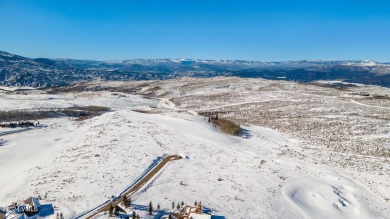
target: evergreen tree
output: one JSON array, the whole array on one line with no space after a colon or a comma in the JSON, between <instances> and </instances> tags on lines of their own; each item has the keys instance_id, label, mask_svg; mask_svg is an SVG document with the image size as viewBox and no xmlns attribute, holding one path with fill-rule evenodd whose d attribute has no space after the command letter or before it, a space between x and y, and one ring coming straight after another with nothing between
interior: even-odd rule
<instances>
[{"instance_id":1,"label":"evergreen tree","mask_svg":"<svg viewBox=\"0 0 390 219\"><path fill-rule=\"evenodd\" d=\"M132 201L130 196L128 199L128 203L131 208L132 205Z\"/></svg>"},{"instance_id":2,"label":"evergreen tree","mask_svg":"<svg viewBox=\"0 0 390 219\"><path fill-rule=\"evenodd\" d=\"M128 203L129 205L127 197L125 194L122 199L123 203L125 207L129 207L129 206Z\"/></svg>"},{"instance_id":3,"label":"evergreen tree","mask_svg":"<svg viewBox=\"0 0 390 219\"><path fill-rule=\"evenodd\" d=\"M177 210L181 209L180 208L179 202L177 205Z\"/></svg>"},{"instance_id":4,"label":"evergreen tree","mask_svg":"<svg viewBox=\"0 0 390 219\"><path fill-rule=\"evenodd\" d=\"M140 218L138 214L136 215L136 219L139 219Z\"/></svg>"},{"instance_id":5,"label":"evergreen tree","mask_svg":"<svg viewBox=\"0 0 390 219\"><path fill-rule=\"evenodd\" d=\"M211 121L211 118L209 116L208 118L208 123L212 122Z\"/></svg>"},{"instance_id":6,"label":"evergreen tree","mask_svg":"<svg viewBox=\"0 0 390 219\"><path fill-rule=\"evenodd\" d=\"M151 200L149 204L149 210L148 208L149 214L150 215L152 215L153 210L153 206Z\"/></svg>"},{"instance_id":7,"label":"evergreen tree","mask_svg":"<svg viewBox=\"0 0 390 219\"><path fill-rule=\"evenodd\" d=\"M134 210L132 214L132 219L136 219L136 214Z\"/></svg>"},{"instance_id":8,"label":"evergreen tree","mask_svg":"<svg viewBox=\"0 0 390 219\"><path fill-rule=\"evenodd\" d=\"M109 216L111 217L113 213L113 208L112 203L109 208Z\"/></svg>"},{"instance_id":9,"label":"evergreen tree","mask_svg":"<svg viewBox=\"0 0 390 219\"><path fill-rule=\"evenodd\" d=\"M61 211L60 215L60 219L64 219L63 214Z\"/></svg>"},{"instance_id":10,"label":"evergreen tree","mask_svg":"<svg viewBox=\"0 0 390 219\"><path fill-rule=\"evenodd\" d=\"M160 205L158 203L157 208L158 212L160 209Z\"/></svg>"},{"instance_id":11,"label":"evergreen tree","mask_svg":"<svg viewBox=\"0 0 390 219\"><path fill-rule=\"evenodd\" d=\"M172 205L172 209L176 208L175 207L175 204L173 200Z\"/></svg>"},{"instance_id":12,"label":"evergreen tree","mask_svg":"<svg viewBox=\"0 0 390 219\"><path fill-rule=\"evenodd\" d=\"M194 204L195 206L195 208L198 204L196 200Z\"/></svg>"},{"instance_id":13,"label":"evergreen tree","mask_svg":"<svg viewBox=\"0 0 390 219\"><path fill-rule=\"evenodd\" d=\"M184 206L184 202L182 200L181 204L182 208Z\"/></svg>"},{"instance_id":14,"label":"evergreen tree","mask_svg":"<svg viewBox=\"0 0 390 219\"><path fill-rule=\"evenodd\" d=\"M59 213L57 211L56 218L59 219L61 219L59 217Z\"/></svg>"},{"instance_id":15,"label":"evergreen tree","mask_svg":"<svg viewBox=\"0 0 390 219\"><path fill-rule=\"evenodd\" d=\"M118 204L116 207L115 205L114 211L114 215L119 216L119 209Z\"/></svg>"}]
</instances>

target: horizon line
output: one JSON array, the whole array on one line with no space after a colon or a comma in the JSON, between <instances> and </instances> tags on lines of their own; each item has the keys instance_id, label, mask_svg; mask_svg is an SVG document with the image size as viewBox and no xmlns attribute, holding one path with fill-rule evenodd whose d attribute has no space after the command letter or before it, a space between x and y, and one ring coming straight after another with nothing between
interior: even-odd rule
<instances>
[{"instance_id":1,"label":"horizon line","mask_svg":"<svg viewBox=\"0 0 390 219\"><path fill-rule=\"evenodd\" d=\"M192 61L233 61L256 62L268 63L279 62L298 62L307 61L312 62L319 61L330 62L334 61L355 62L361 61L359 62L374 62L383 64L387 64L390 63L390 61L378 61L374 59L308 59L286 60L278 60L266 61L250 59L221 59L199 58L167 58L169 57L161 58L134 58L112 59L106 59L102 60L100 59L78 58L64 58L58 57L60 58L36 57L31 57L17 54L0 50L0 52L6 53L8 54L20 56L25 58L36 59L42 58L46 59L59 60L70 60L87 61L110 62L119 61L142 60L180 60L187 61L185 60Z\"/></svg>"}]
</instances>

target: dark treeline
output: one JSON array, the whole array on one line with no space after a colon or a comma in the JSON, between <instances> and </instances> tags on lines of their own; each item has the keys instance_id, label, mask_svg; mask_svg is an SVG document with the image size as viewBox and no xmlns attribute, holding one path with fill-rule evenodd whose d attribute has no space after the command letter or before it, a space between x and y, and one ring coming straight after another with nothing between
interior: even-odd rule
<instances>
[{"instance_id":1,"label":"dark treeline","mask_svg":"<svg viewBox=\"0 0 390 219\"><path fill-rule=\"evenodd\" d=\"M33 120L37 120L50 118L63 117L74 117L82 119L89 118L100 115L111 110L109 107L95 106L85 106L81 107L56 108L36 110L18 110L0 111L0 122L22 121Z\"/></svg>"},{"instance_id":2,"label":"dark treeline","mask_svg":"<svg viewBox=\"0 0 390 219\"><path fill-rule=\"evenodd\" d=\"M24 127L28 127L35 126L35 124L34 123L29 121L25 121L21 122L19 121L18 123L14 122L6 123L2 122L4 123L0 124L0 127L5 128L9 128Z\"/></svg>"}]
</instances>

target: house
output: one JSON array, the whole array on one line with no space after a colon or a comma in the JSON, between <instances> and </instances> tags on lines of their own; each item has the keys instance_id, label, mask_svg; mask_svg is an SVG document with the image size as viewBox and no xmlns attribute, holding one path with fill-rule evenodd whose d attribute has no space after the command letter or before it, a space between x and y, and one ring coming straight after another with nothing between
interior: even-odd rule
<instances>
[{"instance_id":1,"label":"house","mask_svg":"<svg viewBox=\"0 0 390 219\"><path fill-rule=\"evenodd\" d=\"M179 217L181 219L211 219L211 215L210 214L206 214L202 212L203 207L201 203L199 205L198 203L195 207L186 205L186 206L183 207L181 214Z\"/></svg>"},{"instance_id":2,"label":"house","mask_svg":"<svg viewBox=\"0 0 390 219\"><path fill-rule=\"evenodd\" d=\"M34 197L27 198L24 202L26 205L23 212L28 216L30 216L34 215L38 213L41 207L41 205L38 198Z\"/></svg>"},{"instance_id":3,"label":"house","mask_svg":"<svg viewBox=\"0 0 390 219\"><path fill-rule=\"evenodd\" d=\"M223 216L212 215L211 218L212 219L225 219L225 217Z\"/></svg>"},{"instance_id":4,"label":"house","mask_svg":"<svg viewBox=\"0 0 390 219\"><path fill-rule=\"evenodd\" d=\"M36 207L38 210L41 206L38 198L34 197L30 197L24 201L25 204L31 206Z\"/></svg>"},{"instance_id":5,"label":"house","mask_svg":"<svg viewBox=\"0 0 390 219\"><path fill-rule=\"evenodd\" d=\"M192 213L187 217L190 219L211 219L211 215L205 214Z\"/></svg>"},{"instance_id":6,"label":"house","mask_svg":"<svg viewBox=\"0 0 390 219\"><path fill-rule=\"evenodd\" d=\"M54 209L52 205L53 204L47 203L41 204L38 198L34 197L31 197L21 202L20 205L16 202L9 206L8 207L9 210L6 212L2 212L0 208L0 219L34 219L47 217L54 214Z\"/></svg>"}]
</instances>

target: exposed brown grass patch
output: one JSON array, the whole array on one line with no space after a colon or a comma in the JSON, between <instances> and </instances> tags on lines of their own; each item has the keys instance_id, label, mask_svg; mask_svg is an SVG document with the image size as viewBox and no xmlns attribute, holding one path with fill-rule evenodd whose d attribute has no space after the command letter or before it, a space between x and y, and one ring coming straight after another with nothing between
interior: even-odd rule
<instances>
[{"instance_id":1,"label":"exposed brown grass patch","mask_svg":"<svg viewBox=\"0 0 390 219\"><path fill-rule=\"evenodd\" d=\"M219 118L215 118L217 119L212 119L212 123L219 127L221 131L227 134L234 135L238 135L241 133L241 129L240 125L237 124L232 121L228 120L229 119Z\"/></svg>"}]
</instances>

